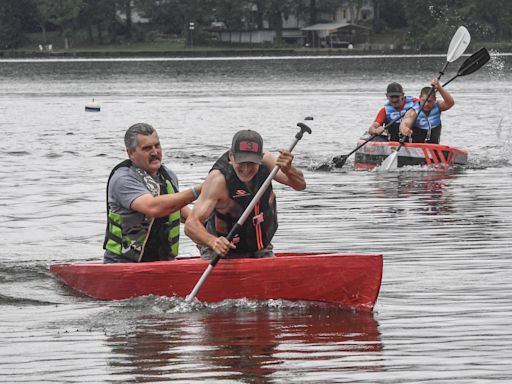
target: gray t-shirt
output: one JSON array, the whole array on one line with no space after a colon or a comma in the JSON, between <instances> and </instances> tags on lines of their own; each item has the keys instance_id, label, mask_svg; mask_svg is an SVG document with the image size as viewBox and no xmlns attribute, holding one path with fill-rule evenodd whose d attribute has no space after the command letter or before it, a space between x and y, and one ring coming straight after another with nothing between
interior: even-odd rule
<instances>
[{"instance_id":1,"label":"gray t-shirt","mask_svg":"<svg viewBox=\"0 0 512 384\"><path fill-rule=\"evenodd\" d=\"M133 214L135 211L130 208L133 201L137 198L145 194L151 193L144 183L132 168L126 167L120 167L115 172L110 179L108 189L108 200L110 209L114 212L123 215ZM104 258L104 263L132 262L137 260L131 258L115 255L105 249ZM178 179L175 173L165 167L173 182L175 187L178 188ZM159 183L163 181L161 176L157 175L154 179ZM143 213L139 214L143 217Z\"/></svg>"},{"instance_id":2,"label":"gray t-shirt","mask_svg":"<svg viewBox=\"0 0 512 384\"><path fill-rule=\"evenodd\" d=\"M120 167L114 174L110 180L108 191L108 198L110 209L114 212L120 214L128 214L133 212L131 205L134 200L139 197L150 192L144 183L142 182L133 169L126 167ZM171 177L176 188L179 188L178 179L175 173L166 167L165 168ZM154 179L159 183L163 181L161 176L158 174Z\"/></svg>"}]
</instances>

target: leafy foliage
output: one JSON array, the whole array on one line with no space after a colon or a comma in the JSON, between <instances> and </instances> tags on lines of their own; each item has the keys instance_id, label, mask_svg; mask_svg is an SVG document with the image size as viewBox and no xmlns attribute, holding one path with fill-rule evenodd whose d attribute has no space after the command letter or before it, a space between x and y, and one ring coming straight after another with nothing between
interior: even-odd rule
<instances>
[{"instance_id":1,"label":"leafy foliage","mask_svg":"<svg viewBox=\"0 0 512 384\"><path fill-rule=\"evenodd\" d=\"M23 42L23 21L27 14L25 13L28 1L26 0L2 0L0 3L0 49L9 49L16 48Z\"/></svg>"},{"instance_id":2,"label":"leafy foliage","mask_svg":"<svg viewBox=\"0 0 512 384\"><path fill-rule=\"evenodd\" d=\"M473 38L485 40L506 39L512 37L512 2L505 0L488 1L474 0L435 0L415 1L401 0L410 33L409 43L421 50L430 49L445 49L448 43L446 36L452 34L461 25L465 25L471 31Z\"/></svg>"},{"instance_id":3,"label":"leafy foliage","mask_svg":"<svg viewBox=\"0 0 512 384\"><path fill-rule=\"evenodd\" d=\"M37 31L56 30L66 39L85 31L90 42L109 43L124 40L144 40L148 34L168 34L185 37L189 32L189 23L195 23L194 36L206 36L212 22L216 22L230 30L273 28L276 32L276 44L280 44L283 31L283 21L293 14L307 25L331 20L340 6L345 7L355 23L360 23L356 16L364 3L362 0L0 0L0 49L11 49L21 45L25 33ZM409 45L419 50L435 50L444 49L448 43L446 36L452 34L458 26L465 25L470 31L473 38L489 41L505 41L512 36L512 0L372 0L374 14L373 27L375 33L397 30L406 30L405 39ZM131 19L136 16L145 18L146 23L138 23Z\"/></svg>"}]
</instances>

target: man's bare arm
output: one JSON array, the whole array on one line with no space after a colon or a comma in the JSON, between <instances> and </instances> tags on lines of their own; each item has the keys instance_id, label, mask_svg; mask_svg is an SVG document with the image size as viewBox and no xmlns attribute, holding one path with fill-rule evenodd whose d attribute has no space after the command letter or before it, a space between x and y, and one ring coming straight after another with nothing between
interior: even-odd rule
<instances>
[{"instance_id":1,"label":"man's bare arm","mask_svg":"<svg viewBox=\"0 0 512 384\"><path fill-rule=\"evenodd\" d=\"M191 238L196 243L204 246L208 246L221 256L225 255L229 250L236 247L224 237L218 237L209 233L203 224L211 214L222 202L228 195L225 178L220 171L214 170L206 178L201 194L196 202L185 223L185 234Z\"/></svg>"},{"instance_id":2,"label":"man's bare arm","mask_svg":"<svg viewBox=\"0 0 512 384\"><path fill-rule=\"evenodd\" d=\"M406 136L408 136L412 134L412 126L414 122L416 117L416 113L414 109L410 108L406 113L401 123L399 128L401 133Z\"/></svg>"},{"instance_id":3,"label":"man's bare arm","mask_svg":"<svg viewBox=\"0 0 512 384\"><path fill-rule=\"evenodd\" d=\"M280 168L275 177L275 180L282 184L287 185L298 191L306 189L306 183L302 171L291 165L294 157L292 153L287 150L282 149L277 159L269 152L267 150L264 154L262 162L269 170L273 169L275 165L279 165Z\"/></svg>"},{"instance_id":4,"label":"man's bare arm","mask_svg":"<svg viewBox=\"0 0 512 384\"><path fill-rule=\"evenodd\" d=\"M384 133L385 128L381 125L376 121L372 123L368 131L369 134L374 135L380 135Z\"/></svg>"},{"instance_id":5,"label":"man's bare arm","mask_svg":"<svg viewBox=\"0 0 512 384\"><path fill-rule=\"evenodd\" d=\"M433 80L432 84L437 90L444 100L438 101L438 103L439 107L441 111L445 111L449 109L455 105L455 102L453 98L449 92L444 89L444 88L439 81L440 80L434 79L436 80Z\"/></svg>"},{"instance_id":6,"label":"man's bare arm","mask_svg":"<svg viewBox=\"0 0 512 384\"><path fill-rule=\"evenodd\" d=\"M191 189L187 189L187 190L172 194L167 194L154 197L150 193L140 196L133 201L131 205L131 209L151 217L163 217L168 215L171 213L179 210L195 200L194 194ZM199 195L202 189L202 184L197 184L194 188Z\"/></svg>"}]
</instances>

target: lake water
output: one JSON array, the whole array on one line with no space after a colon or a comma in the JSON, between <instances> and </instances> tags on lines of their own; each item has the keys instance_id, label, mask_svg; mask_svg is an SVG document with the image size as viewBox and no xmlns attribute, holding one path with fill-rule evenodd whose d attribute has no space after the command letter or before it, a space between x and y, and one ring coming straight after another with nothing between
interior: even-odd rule
<instances>
[{"instance_id":1,"label":"lake water","mask_svg":"<svg viewBox=\"0 0 512 384\"><path fill-rule=\"evenodd\" d=\"M351 158L344 168L322 173L315 168L333 156L350 152L383 103L386 85L393 80L402 83L407 94L416 96L443 67L444 55L423 57L341 57L190 60L159 60L1 61L0 66L0 125L3 137L0 143L0 309L0 382L115 383L165 382L280 383L312 382L383 383L475 383L512 381L512 98L512 76L509 57L493 54L492 61L473 75L459 78L448 86L457 104L443 115L443 143L469 149L469 166L445 172L410 168L387 173L353 171ZM299 123L308 115L313 134L305 136L295 149L295 162L305 173L308 189L300 193L276 185L281 226L273 242L278 251L330 251L384 254L384 273L380 295L373 314L285 302L230 301L191 308L178 299L149 297L116 302L101 302L78 295L57 282L48 271L49 264L101 260L105 213L105 185L110 169L125 156L122 138L127 127L136 122L147 122L158 128L167 164L179 174L182 189L202 181L216 158L226 150L235 131L247 128L259 130L271 152L291 145ZM101 113L86 113L83 106L93 98L103 107ZM185 255L198 254L190 240L183 235L181 251ZM444 79L455 75L464 58L448 66Z\"/></svg>"}]
</instances>

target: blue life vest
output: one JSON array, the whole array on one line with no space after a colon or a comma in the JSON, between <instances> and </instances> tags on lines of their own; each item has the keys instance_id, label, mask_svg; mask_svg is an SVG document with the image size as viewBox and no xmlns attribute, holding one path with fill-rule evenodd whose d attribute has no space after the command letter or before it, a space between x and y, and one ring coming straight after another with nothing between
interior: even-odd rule
<instances>
[{"instance_id":1,"label":"blue life vest","mask_svg":"<svg viewBox=\"0 0 512 384\"><path fill-rule=\"evenodd\" d=\"M402 115L403 118L403 116L407 110L414 106L413 96L406 96L405 99L405 103L401 111L399 111L388 101L386 102L384 106L386 113L386 118L385 122L386 124ZM398 125L400 123L401 119L397 121Z\"/></svg>"},{"instance_id":2,"label":"blue life vest","mask_svg":"<svg viewBox=\"0 0 512 384\"><path fill-rule=\"evenodd\" d=\"M416 120L415 126L420 129L426 130L433 129L441 125L441 111L437 102L435 102L433 108L429 112L421 111L418 116ZM414 110L418 113L420 109L420 104L419 102L414 105Z\"/></svg>"},{"instance_id":3,"label":"blue life vest","mask_svg":"<svg viewBox=\"0 0 512 384\"><path fill-rule=\"evenodd\" d=\"M399 126L401 121L407 110L411 108L414 104L413 97L411 96L406 96L404 106L400 111L393 107L389 101L385 103L384 107L386 114L385 122L389 141L399 141L400 139ZM400 117L401 118L391 124L388 123Z\"/></svg>"}]
</instances>

